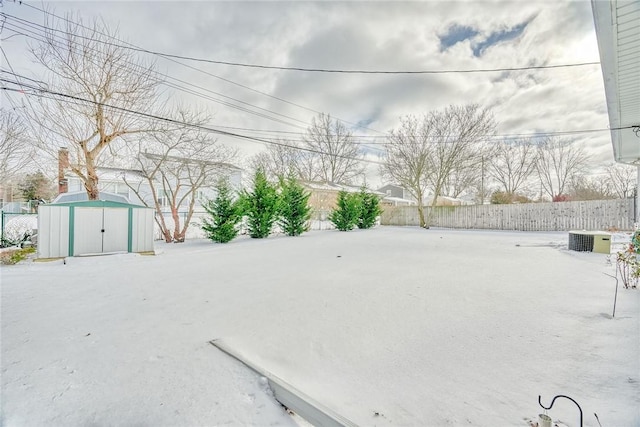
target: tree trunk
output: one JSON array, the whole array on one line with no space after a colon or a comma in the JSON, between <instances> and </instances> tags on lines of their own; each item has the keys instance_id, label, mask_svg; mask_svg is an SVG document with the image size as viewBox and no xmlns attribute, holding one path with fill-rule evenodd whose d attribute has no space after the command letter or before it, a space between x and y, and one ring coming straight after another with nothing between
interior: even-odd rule
<instances>
[{"instance_id":1,"label":"tree trunk","mask_svg":"<svg viewBox=\"0 0 640 427\"><path fill-rule=\"evenodd\" d=\"M84 186L87 192L88 200L99 200L99 192L98 185L99 179L97 175L95 166L92 155L84 149L85 154L86 166L87 175L84 181Z\"/></svg>"},{"instance_id":2,"label":"tree trunk","mask_svg":"<svg viewBox=\"0 0 640 427\"><path fill-rule=\"evenodd\" d=\"M174 223L173 241L176 243L180 243L184 242L184 236L181 236L180 229L180 219L178 211L176 207L172 205L171 210L172 216Z\"/></svg>"},{"instance_id":3,"label":"tree trunk","mask_svg":"<svg viewBox=\"0 0 640 427\"><path fill-rule=\"evenodd\" d=\"M95 174L95 172L89 174L88 180L84 182L84 186L87 192L88 200L99 200L98 178Z\"/></svg>"},{"instance_id":4,"label":"tree trunk","mask_svg":"<svg viewBox=\"0 0 640 427\"><path fill-rule=\"evenodd\" d=\"M180 231L179 236L180 242L184 242L186 239L186 233L192 217L194 212L195 201L195 197L192 196L189 204L189 208L182 228Z\"/></svg>"},{"instance_id":5,"label":"tree trunk","mask_svg":"<svg viewBox=\"0 0 640 427\"><path fill-rule=\"evenodd\" d=\"M429 228L424 226L426 225L424 211L424 207L422 202L419 202L418 205L419 223L420 227L425 228Z\"/></svg>"},{"instance_id":6,"label":"tree trunk","mask_svg":"<svg viewBox=\"0 0 640 427\"><path fill-rule=\"evenodd\" d=\"M429 212L427 216L426 221L424 228L429 228L431 224L437 203L437 200L440 194L442 188L442 184L438 184L440 185L437 185L434 191L433 198L430 207Z\"/></svg>"}]
</instances>

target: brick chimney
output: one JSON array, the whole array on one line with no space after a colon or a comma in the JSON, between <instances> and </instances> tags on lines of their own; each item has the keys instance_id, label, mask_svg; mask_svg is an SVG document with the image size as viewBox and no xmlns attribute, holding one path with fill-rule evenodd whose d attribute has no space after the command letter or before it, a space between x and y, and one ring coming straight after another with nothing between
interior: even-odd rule
<instances>
[{"instance_id":1,"label":"brick chimney","mask_svg":"<svg viewBox=\"0 0 640 427\"><path fill-rule=\"evenodd\" d=\"M68 181L65 176L65 171L69 166L69 153L66 147L59 148L58 157L58 192L59 194L68 192Z\"/></svg>"}]
</instances>

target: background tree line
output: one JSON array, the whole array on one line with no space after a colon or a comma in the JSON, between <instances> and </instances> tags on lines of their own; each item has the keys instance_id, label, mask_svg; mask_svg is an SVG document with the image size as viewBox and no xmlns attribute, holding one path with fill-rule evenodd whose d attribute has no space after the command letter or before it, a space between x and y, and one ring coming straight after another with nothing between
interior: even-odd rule
<instances>
[{"instance_id":1,"label":"background tree line","mask_svg":"<svg viewBox=\"0 0 640 427\"><path fill-rule=\"evenodd\" d=\"M0 120L0 175L3 181L22 179L24 189L34 177L24 173L35 156L47 155L50 163L56 164L59 146L66 146L70 154L68 169L82 181L90 200L99 196L99 166L115 166L137 170L152 191L150 206L156 209L156 219L166 241L183 241L191 218L199 188L211 186L228 175L233 163L240 160L238 152L221 144L206 126L211 116L203 107L172 104L170 94L161 88L165 77L157 71L155 64L139 59L134 52L111 42L119 34L98 20L85 25L80 16L69 15L66 20L46 23L43 38L31 47L32 60L47 72L41 79L21 83L22 88L35 94L23 108L3 109ZM388 131L378 172L386 181L404 187L418 203L421 226L428 227L430 219L425 217L423 206L428 199L433 207L441 196L473 198L477 203L508 203L547 200L591 199L633 196L635 189L635 169L622 165L608 165L597 179L588 174L588 158L579 141L553 137L498 139L496 119L490 109L477 104L449 106L421 114L401 117L396 127ZM249 160L249 170L262 170L267 180L282 177L342 184L363 184L367 162L371 160L361 148L367 137L357 137L344 122L322 112L313 118L299 140L277 140ZM47 190L38 184L41 193L25 192L26 197L47 198ZM127 182L133 192L142 196L140 183ZM171 220L166 220L161 201L167 201ZM184 218L178 212L186 206L187 212Z\"/></svg>"}]
</instances>

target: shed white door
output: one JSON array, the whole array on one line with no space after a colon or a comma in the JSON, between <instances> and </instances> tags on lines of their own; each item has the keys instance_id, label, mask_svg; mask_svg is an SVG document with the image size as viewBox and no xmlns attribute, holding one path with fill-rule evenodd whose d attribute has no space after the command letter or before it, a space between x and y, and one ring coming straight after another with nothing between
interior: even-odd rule
<instances>
[{"instance_id":1,"label":"shed white door","mask_svg":"<svg viewBox=\"0 0 640 427\"><path fill-rule=\"evenodd\" d=\"M75 208L74 229L74 255L78 255L109 252L128 251L128 210L115 208Z\"/></svg>"},{"instance_id":2,"label":"shed white door","mask_svg":"<svg viewBox=\"0 0 640 427\"><path fill-rule=\"evenodd\" d=\"M103 236L103 248L102 252L109 252L128 251L128 209L114 208L104 208L103 227L104 231Z\"/></svg>"}]
</instances>

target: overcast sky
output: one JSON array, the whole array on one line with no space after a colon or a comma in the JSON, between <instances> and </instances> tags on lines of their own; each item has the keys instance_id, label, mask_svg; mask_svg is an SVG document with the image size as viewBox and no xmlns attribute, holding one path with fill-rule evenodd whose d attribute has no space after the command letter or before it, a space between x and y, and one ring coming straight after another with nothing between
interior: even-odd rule
<instances>
[{"instance_id":1,"label":"overcast sky","mask_svg":"<svg viewBox=\"0 0 640 427\"><path fill-rule=\"evenodd\" d=\"M70 11L79 12L87 22L99 16L111 27L119 27L120 38L148 50L213 60L279 66L353 70L459 70L505 68L576 63L599 61L590 1L434 2L273 2L86 1L43 3L60 16ZM189 88L207 96L224 99L208 90L266 109L258 111L280 121L270 120L200 97L173 90L173 99L196 104L213 114L212 125L254 129L301 132L317 112L324 112L349 122L355 134L380 136L397 125L400 115L420 114L452 104L480 103L493 108L500 134L520 134L580 130L609 127L600 65L553 69L469 74L397 75L328 74L256 69L183 61L191 69L155 56L148 57L156 60L160 71L206 89ZM608 131L573 136L590 154L594 165L614 161ZM24 37L6 39L2 44L15 71L28 75L38 73L29 63ZM26 6L4 1L3 13L42 24L42 14ZM259 144L221 138L224 143L238 146L247 156L264 148ZM41 2L26 2L42 8ZM227 79L246 88L221 80Z\"/></svg>"}]
</instances>

